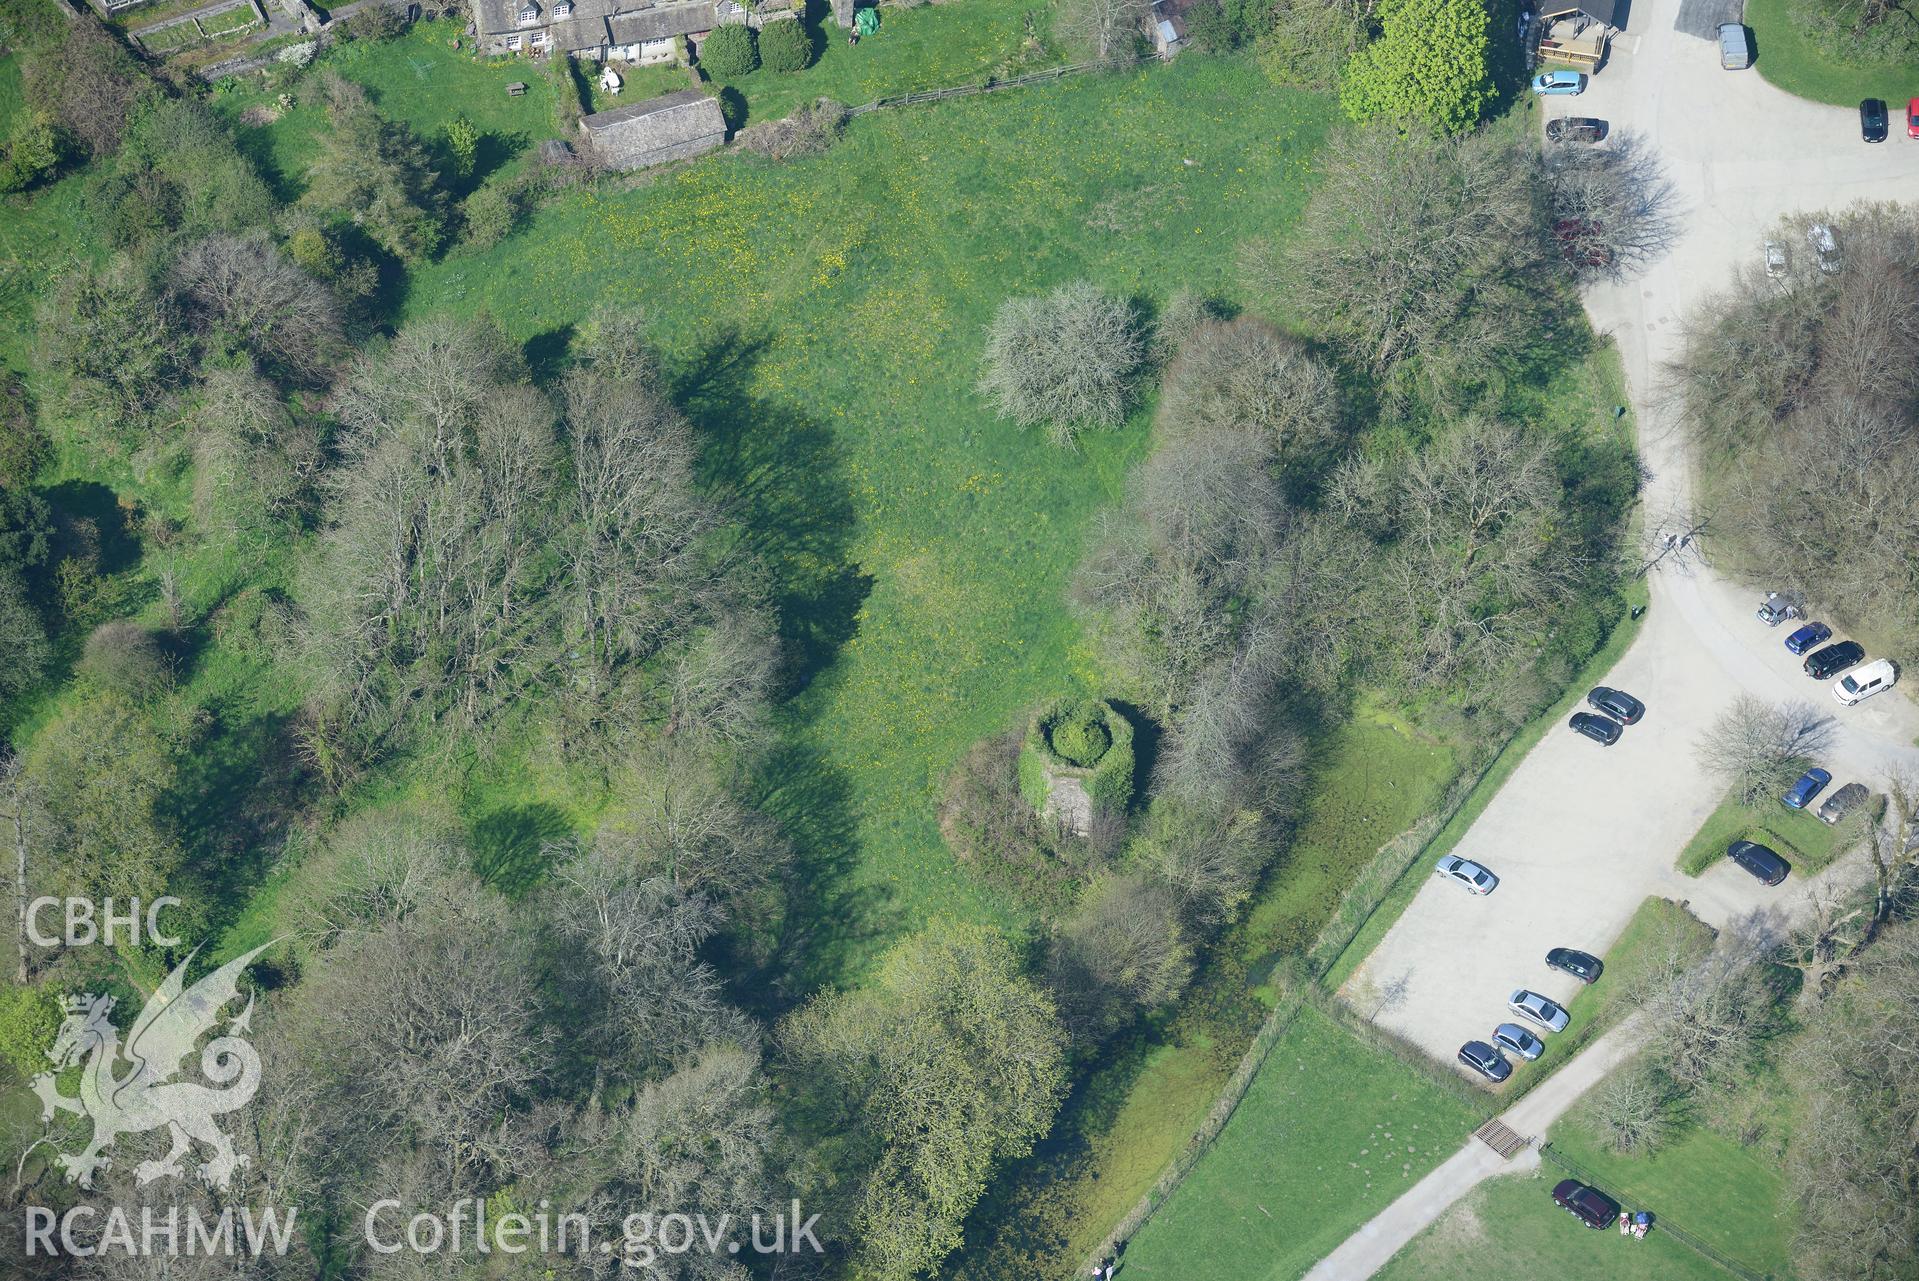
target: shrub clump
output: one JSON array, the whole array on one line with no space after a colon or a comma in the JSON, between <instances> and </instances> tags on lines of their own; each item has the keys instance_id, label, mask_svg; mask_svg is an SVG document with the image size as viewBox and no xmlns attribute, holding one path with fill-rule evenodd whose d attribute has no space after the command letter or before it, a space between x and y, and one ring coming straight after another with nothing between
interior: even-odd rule
<instances>
[{"instance_id":1,"label":"shrub clump","mask_svg":"<svg viewBox=\"0 0 1919 1281\"><path fill-rule=\"evenodd\" d=\"M1145 352L1138 319L1130 303L1084 280L1069 283L1042 297L1013 298L1002 305L989 329L979 390L989 398L997 412L1023 426L1046 425L1056 443L1069 446L1082 426L1112 428L1122 422L1132 401L1132 377Z\"/></svg>"},{"instance_id":2,"label":"shrub clump","mask_svg":"<svg viewBox=\"0 0 1919 1281\"><path fill-rule=\"evenodd\" d=\"M1132 799L1134 768L1132 725L1107 703L1097 700L1060 700L1045 706L1032 718L1020 756L1019 773L1021 790L1035 810L1073 828L1079 822L1054 802L1055 793L1065 784L1084 792L1093 811L1083 821L1121 816Z\"/></svg>"},{"instance_id":3,"label":"shrub clump","mask_svg":"<svg viewBox=\"0 0 1919 1281\"><path fill-rule=\"evenodd\" d=\"M713 30L698 50L698 62L711 78L717 80L731 80L747 75L759 65L759 56L753 32L742 24L725 24Z\"/></svg>"},{"instance_id":4,"label":"shrub clump","mask_svg":"<svg viewBox=\"0 0 1919 1281\"><path fill-rule=\"evenodd\" d=\"M779 161L821 153L828 149L842 136L849 113L842 104L827 98L822 98L784 118L749 127L740 136L740 144L757 153Z\"/></svg>"},{"instance_id":5,"label":"shrub clump","mask_svg":"<svg viewBox=\"0 0 1919 1281\"><path fill-rule=\"evenodd\" d=\"M759 31L758 52L761 64L775 72L797 72L808 66L813 56L812 42L799 19L771 21Z\"/></svg>"}]
</instances>

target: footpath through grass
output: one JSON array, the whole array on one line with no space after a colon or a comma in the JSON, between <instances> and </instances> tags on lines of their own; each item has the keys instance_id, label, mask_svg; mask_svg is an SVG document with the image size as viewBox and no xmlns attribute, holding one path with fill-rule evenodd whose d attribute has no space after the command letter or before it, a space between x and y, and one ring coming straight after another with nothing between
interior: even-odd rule
<instances>
[{"instance_id":1,"label":"footpath through grass","mask_svg":"<svg viewBox=\"0 0 1919 1281\"><path fill-rule=\"evenodd\" d=\"M1705 821L1679 857L1677 868L1689 876L1700 876L1725 858L1728 846L1735 840L1750 840L1768 846L1786 858L1795 873L1810 874L1825 868L1843 852L1842 829L1849 825L1828 825L1807 811L1790 809L1773 799L1748 806L1731 792ZM1814 806L1823 801L1829 792L1815 798Z\"/></svg>"},{"instance_id":2,"label":"footpath through grass","mask_svg":"<svg viewBox=\"0 0 1919 1281\"><path fill-rule=\"evenodd\" d=\"M1793 0L1746 0L1745 23L1753 29L1757 55L1754 66L1767 81L1788 92L1810 100L1839 106L1856 107L1863 98L1883 98L1896 114L1909 98L1919 93L1919 64L1839 60L1808 38L1792 20Z\"/></svg>"},{"instance_id":3,"label":"footpath through grass","mask_svg":"<svg viewBox=\"0 0 1919 1281\"><path fill-rule=\"evenodd\" d=\"M1208 1281L1292 1281L1456 1149L1483 1117L1467 1100L1384 1050L1366 1045L1329 1017L1308 1005L1274 1047L1249 1091L1211 1151L1127 1247L1125 1271L1131 1281L1204 1278Z\"/></svg>"},{"instance_id":4,"label":"footpath through grass","mask_svg":"<svg viewBox=\"0 0 1919 1281\"><path fill-rule=\"evenodd\" d=\"M1376 1281L1485 1281L1489 1276L1549 1279L1553 1281L1730 1281L1727 1272L1655 1229L1644 1241L1622 1236L1615 1230L1588 1229L1554 1204L1550 1191L1562 1174L1547 1163L1538 1174L1505 1175L1488 1180L1466 1196L1374 1276Z\"/></svg>"}]
</instances>

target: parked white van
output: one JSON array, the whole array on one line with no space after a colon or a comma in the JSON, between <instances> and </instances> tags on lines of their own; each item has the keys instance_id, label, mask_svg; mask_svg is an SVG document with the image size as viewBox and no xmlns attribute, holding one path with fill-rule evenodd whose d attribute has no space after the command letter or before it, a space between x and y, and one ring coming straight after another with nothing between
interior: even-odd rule
<instances>
[{"instance_id":1,"label":"parked white van","mask_svg":"<svg viewBox=\"0 0 1919 1281\"><path fill-rule=\"evenodd\" d=\"M1842 704L1853 705L1892 686L1896 680L1896 672L1891 662L1881 659L1860 667L1840 678L1833 685L1834 696Z\"/></svg>"}]
</instances>

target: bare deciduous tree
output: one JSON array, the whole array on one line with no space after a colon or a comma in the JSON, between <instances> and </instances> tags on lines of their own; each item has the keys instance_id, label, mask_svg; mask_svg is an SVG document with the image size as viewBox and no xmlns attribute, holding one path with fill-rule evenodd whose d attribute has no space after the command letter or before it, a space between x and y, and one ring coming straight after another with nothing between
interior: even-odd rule
<instances>
[{"instance_id":1,"label":"bare deciduous tree","mask_svg":"<svg viewBox=\"0 0 1919 1281\"><path fill-rule=\"evenodd\" d=\"M1673 189L1656 156L1636 133L1622 132L1613 136L1606 147L1565 145L1549 148L1544 161L1551 188L1555 235L1566 258L1583 275L1622 279L1637 272L1666 254L1678 230Z\"/></svg>"},{"instance_id":2,"label":"bare deciduous tree","mask_svg":"<svg viewBox=\"0 0 1919 1281\"><path fill-rule=\"evenodd\" d=\"M1205 321L1190 328L1166 374L1159 407L1159 423L1169 434L1208 436L1221 431L1250 431L1268 438L1277 454L1290 457L1308 454L1329 442L1338 424L1338 391L1331 371L1296 342L1257 318L1241 317L1231 321Z\"/></svg>"},{"instance_id":3,"label":"bare deciduous tree","mask_svg":"<svg viewBox=\"0 0 1919 1281\"><path fill-rule=\"evenodd\" d=\"M1184 988L1191 971L1191 954L1180 929L1177 904L1170 888L1162 882L1136 876L1110 876L1093 884L1053 942L1047 977L1059 1003L1062 1020L1077 1037L1097 1041L1138 1014L1167 1004Z\"/></svg>"},{"instance_id":4,"label":"bare deciduous tree","mask_svg":"<svg viewBox=\"0 0 1919 1281\"><path fill-rule=\"evenodd\" d=\"M1002 304L989 328L979 387L1000 414L1024 426L1045 425L1054 442L1069 446L1081 427L1113 427L1122 422L1132 397L1131 379L1145 354L1138 319L1130 303L1082 279L1062 286L1044 296L1012 298Z\"/></svg>"},{"instance_id":5,"label":"bare deciduous tree","mask_svg":"<svg viewBox=\"0 0 1919 1281\"><path fill-rule=\"evenodd\" d=\"M1099 61L1119 62L1131 60L1143 26L1152 11L1150 0L1072 0L1060 13L1059 24L1064 34L1089 46Z\"/></svg>"},{"instance_id":6,"label":"bare deciduous tree","mask_svg":"<svg viewBox=\"0 0 1919 1281\"><path fill-rule=\"evenodd\" d=\"M197 243L184 252L173 268L174 287L196 308L203 321L278 370L308 381L322 377L340 355L344 341L340 308L331 290L309 276L263 237L219 235Z\"/></svg>"},{"instance_id":7,"label":"bare deciduous tree","mask_svg":"<svg viewBox=\"0 0 1919 1281\"><path fill-rule=\"evenodd\" d=\"M1249 264L1265 285L1331 331L1356 358L1379 373L1413 357L1424 358L1428 384L1443 400L1511 365L1532 338L1511 317L1538 311L1538 272L1545 263L1545 189L1531 154L1479 132L1446 139L1379 126L1336 136L1324 155L1326 175L1282 254L1254 252Z\"/></svg>"},{"instance_id":8,"label":"bare deciduous tree","mask_svg":"<svg viewBox=\"0 0 1919 1281\"><path fill-rule=\"evenodd\" d=\"M1671 1112L1671 1088L1650 1065L1642 1061L1610 1076L1595 1093L1589 1115L1600 1136L1617 1152L1644 1155L1657 1150L1673 1134L1674 1122Z\"/></svg>"},{"instance_id":9,"label":"bare deciduous tree","mask_svg":"<svg viewBox=\"0 0 1919 1281\"><path fill-rule=\"evenodd\" d=\"M1697 743L1698 755L1707 768L1724 778L1746 804L1756 802L1786 787L1829 742L1833 731L1833 720L1806 702L1772 705L1751 695L1741 694Z\"/></svg>"}]
</instances>

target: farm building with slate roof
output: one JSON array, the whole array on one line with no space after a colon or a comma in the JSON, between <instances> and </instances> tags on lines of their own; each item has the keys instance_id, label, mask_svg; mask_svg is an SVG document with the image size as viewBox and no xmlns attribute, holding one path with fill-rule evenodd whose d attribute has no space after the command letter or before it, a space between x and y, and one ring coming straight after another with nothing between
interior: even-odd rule
<instances>
[{"instance_id":1,"label":"farm building with slate roof","mask_svg":"<svg viewBox=\"0 0 1919 1281\"><path fill-rule=\"evenodd\" d=\"M481 52L494 55L523 52L572 54L639 63L665 62L675 58L675 36L704 34L718 24L714 0L650 3L645 0L470 0L474 26Z\"/></svg>"},{"instance_id":2,"label":"farm building with slate roof","mask_svg":"<svg viewBox=\"0 0 1919 1281\"><path fill-rule=\"evenodd\" d=\"M579 124L593 152L610 168L635 169L699 155L724 143L727 128L717 99L695 89L686 89L609 111L584 116Z\"/></svg>"}]
</instances>

